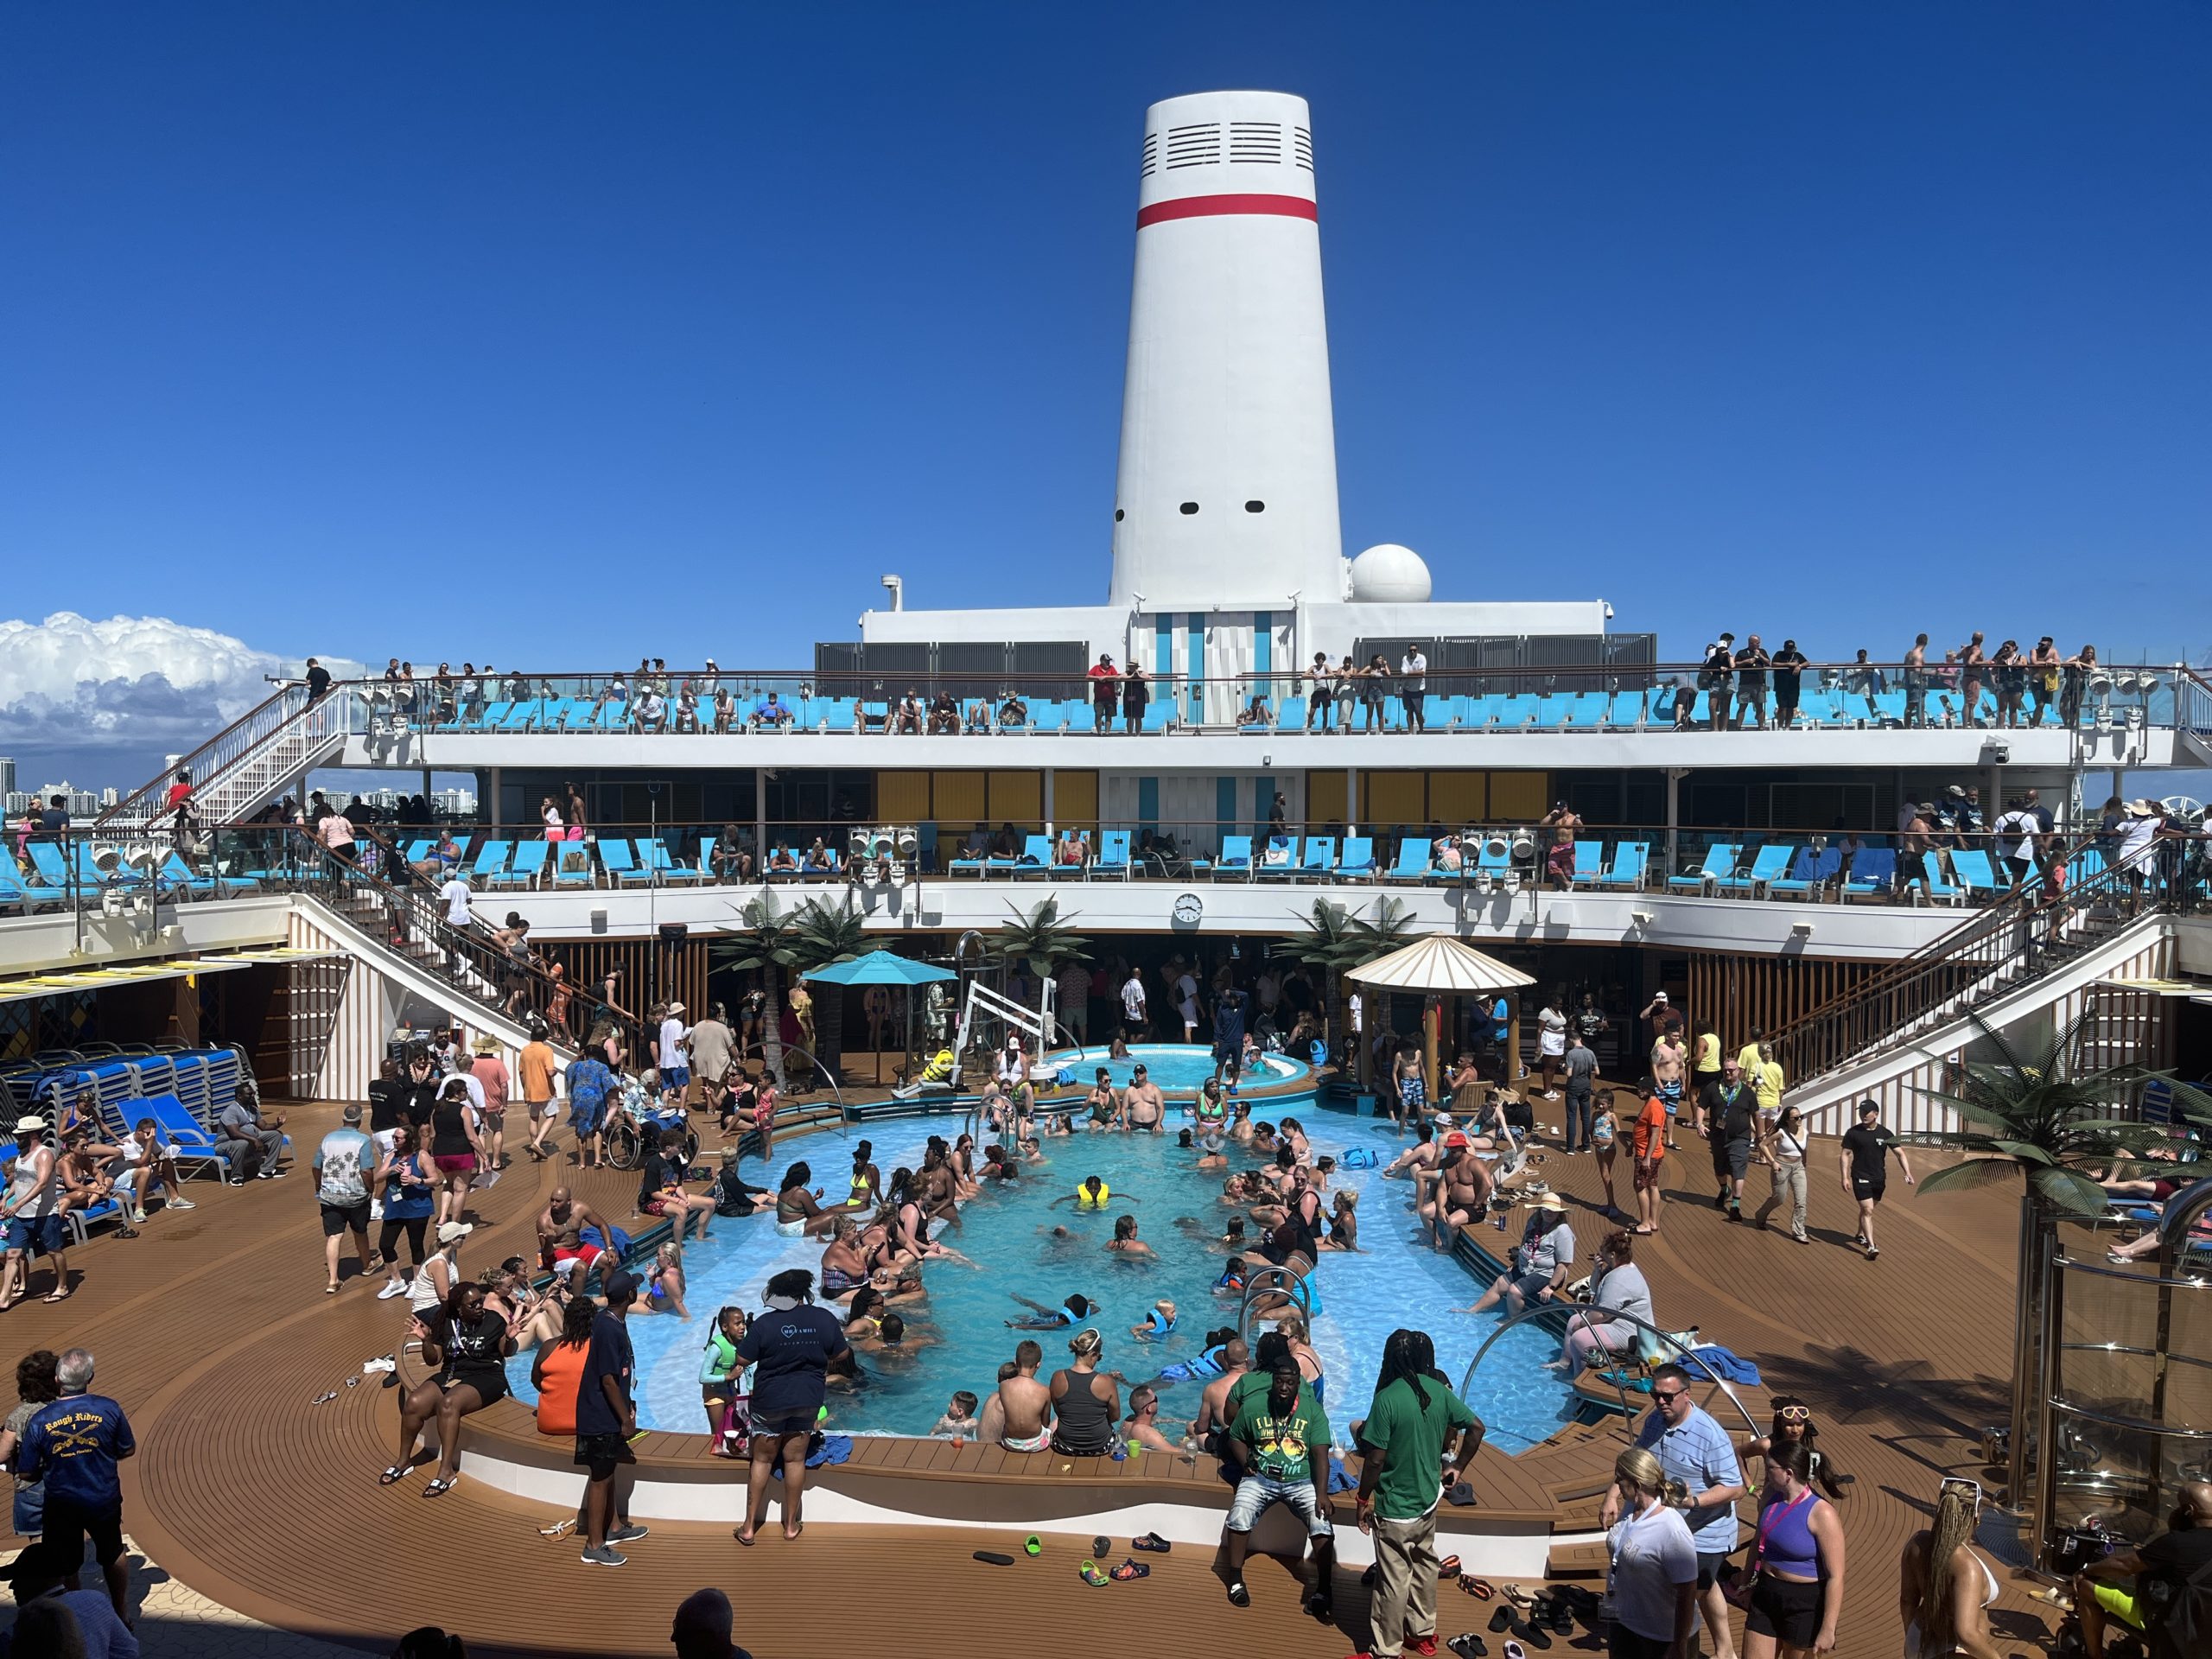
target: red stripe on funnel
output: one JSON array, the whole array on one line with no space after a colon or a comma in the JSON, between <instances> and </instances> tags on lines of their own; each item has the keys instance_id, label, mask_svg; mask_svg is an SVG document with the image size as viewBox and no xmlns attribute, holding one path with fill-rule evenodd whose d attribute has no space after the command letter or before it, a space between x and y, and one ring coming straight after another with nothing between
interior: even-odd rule
<instances>
[{"instance_id":1,"label":"red stripe on funnel","mask_svg":"<svg viewBox=\"0 0 2212 1659\"><path fill-rule=\"evenodd\" d=\"M1316 202L1304 198L1279 194L1223 194L1166 200L1141 208L1136 223L1140 229L1156 223L1188 218L1224 215L1268 215L1299 218L1319 222Z\"/></svg>"}]
</instances>

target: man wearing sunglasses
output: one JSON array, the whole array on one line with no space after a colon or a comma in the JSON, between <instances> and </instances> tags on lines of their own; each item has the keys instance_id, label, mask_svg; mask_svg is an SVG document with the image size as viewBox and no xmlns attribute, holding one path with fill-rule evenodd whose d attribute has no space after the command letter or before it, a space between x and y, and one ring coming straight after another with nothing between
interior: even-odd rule
<instances>
[{"instance_id":1,"label":"man wearing sunglasses","mask_svg":"<svg viewBox=\"0 0 2212 1659\"><path fill-rule=\"evenodd\" d=\"M1697 1550L1699 1607L1711 1636L1714 1659L1737 1659L1728 1625L1728 1606L1717 1581L1717 1572L1737 1545L1736 1503L1747 1491L1735 1448L1718 1423L1690 1399L1691 1378L1681 1367L1668 1364L1654 1371L1652 1385L1653 1410L1639 1428L1635 1443L1656 1455L1666 1479L1681 1482L1689 1496L1682 1513ZM1623 1495L1618 1483L1609 1489L1600 1510L1600 1529L1610 1530L1623 1512Z\"/></svg>"}]
</instances>

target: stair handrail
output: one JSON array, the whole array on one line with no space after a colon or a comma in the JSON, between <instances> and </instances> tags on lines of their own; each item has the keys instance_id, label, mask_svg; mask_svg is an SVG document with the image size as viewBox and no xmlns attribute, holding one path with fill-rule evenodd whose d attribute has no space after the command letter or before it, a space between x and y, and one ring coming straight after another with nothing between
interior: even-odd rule
<instances>
[{"instance_id":1,"label":"stair handrail","mask_svg":"<svg viewBox=\"0 0 2212 1659\"><path fill-rule=\"evenodd\" d=\"M1921 1029L1996 970L2057 943L2087 911L2102 900L2127 899L2137 915L2177 908L2177 899L2140 866L2109 865L2094 875L2071 882L2056 899L2040 878L2026 883L1866 979L1769 1033L1762 1040L1786 1056L1799 1084L1810 1082Z\"/></svg>"},{"instance_id":2,"label":"stair handrail","mask_svg":"<svg viewBox=\"0 0 2212 1659\"><path fill-rule=\"evenodd\" d=\"M283 874L270 873L264 884L329 903L345 915L342 896L351 888L374 893L387 908L401 916L407 931L466 962L490 986L521 976L525 982L524 1013L510 1013L504 1000L476 990L452 972L442 976L459 993L498 1018L526 1027L533 1015L543 1021L557 990L568 992L569 1025L557 1032L548 1024L550 1043L581 1053L589 1033L602 1020L612 1025L632 1055L642 1056L648 1035L635 1017L566 979L556 979L533 961L525 963L509 955L490 939L450 926L442 907L416 887L398 886L355 863L338 858L296 825L289 831Z\"/></svg>"},{"instance_id":3,"label":"stair handrail","mask_svg":"<svg viewBox=\"0 0 2212 1659\"><path fill-rule=\"evenodd\" d=\"M323 710L326 717L341 716L351 693L334 685L320 698L311 697L303 681L287 683L195 749L100 813L94 822L95 829L151 823L162 814L170 782L180 770L190 773L196 798L226 774L229 769L308 715Z\"/></svg>"}]
</instances>

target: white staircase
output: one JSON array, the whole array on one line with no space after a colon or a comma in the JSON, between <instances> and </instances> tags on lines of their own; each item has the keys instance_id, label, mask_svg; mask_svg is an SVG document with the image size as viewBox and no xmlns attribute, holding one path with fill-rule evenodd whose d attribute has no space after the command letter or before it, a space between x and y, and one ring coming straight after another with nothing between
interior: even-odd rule
<instances>
[{"instance_id":1,"label":"white staircase","mask_svg":"<svg viewBox=\"0 0 2212 1659\"><path fill-rule=\"evenodd\" d=\"M296 783L306 772L338 758L356 697L351 690L335 690L311 702L304 685L288 685L178 763L192 778L194 811L202 826L215 827L238 823ZM143 827L161 816L174 773L165 773L136 791L99 817L95 827L113 831Z\"/></svg>"}]
</instances>

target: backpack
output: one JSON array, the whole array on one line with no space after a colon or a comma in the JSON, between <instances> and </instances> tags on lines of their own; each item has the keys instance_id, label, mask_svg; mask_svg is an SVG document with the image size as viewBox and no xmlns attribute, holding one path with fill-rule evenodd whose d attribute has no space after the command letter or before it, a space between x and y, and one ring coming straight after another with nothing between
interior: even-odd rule
<instances>
[{"instance_id":1,"label":"backpack","mask_svg":"<svg viewBox=\"0 0 2212 1659\"><path fill-rule=\"evenodd\" d=\"M2212 1562L2209 1562L2184 1579L2166 1570L2144 1573L2138 1582L2138 1605L2143 1615L2148 1649L2153 1659L2186 1659L2204 1654L2212 1645Z\"/></svg>"}]
</instances>

